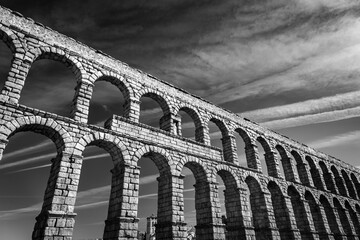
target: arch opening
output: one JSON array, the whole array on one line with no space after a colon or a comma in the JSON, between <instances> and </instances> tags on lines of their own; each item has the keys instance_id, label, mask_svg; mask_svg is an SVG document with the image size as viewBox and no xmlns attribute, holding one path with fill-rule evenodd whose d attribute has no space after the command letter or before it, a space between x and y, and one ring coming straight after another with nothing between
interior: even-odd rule
<instances>
[{"instance_id":1,"label":"arch opening","mask_svg":"<svg viewBox=\"0 0 360 240\"><path fill-rule=\"evenodd\" d=\"M241 196L235 179L233 175L229 172L225 170L220 170L217 174L217 181L219 184L219 197L221 201L221 210L222 222L225 226L226 232L225 230L226 239L238 239L242 237L246 237L244 230L244 221L242 211Z\"/></svg>"},{"instance_id":2,"label":"arch opening","mask_svg":"<svg viewBox=\"0 0 360 240\"><path fill-rule=\"evenodd\" d=\"M351 176L351 180L352 180L355 187L355 189L357 193L359 198L360 198L360 184L357 177L356 177L354 173L351 173L350 176Z\"/></svg>"},{"instance_id":3,"label":"arch opening","mask_svg":"<svg viewBox=\"0 0 360 240\"><path fill-rule=\"evenodd\" d=\"M322 175L323 173L325 183L327 190L331 191L331 192L336 194L337 192L334 184L335 184L333 180L332 175L329 171L326 165L323 161L319 161L319 165L322 171Z\"/></svg>"},{"instance_id":4,"label":"arch opening","mask_svg":"<svg viewBox=\"0 0 360 240\"><path fill-rule=\"evenodd\" d=\"M352 199L357 199L357 196L355 191L354 186L345 170L341 170L341 174L343 178L347 189L350 197L354 198Z\"/></svg>"},{"instance_id":5,"label":"arch opening","mask_svg":"<svg viewBox=\"0 0 360 240\"><path fill-rule=\"evenodd\" d=\"M74 88L79 77L79 71L72 62L63 56L46 53L42 53L32 64L27 76L19 101L22 104L34 108L49 112L68 117L70 116L72 101L75 93Z\"/></svg>"},{"instance_id":6,"label":"arch opening","mask_svg":"<svg viewBox=\"0 0 360 240\"><path fill-rule=\"evenodd\" d=\"M88 123L103 126L104 122L115 114L119 116L124 116L124 108L125 104L129 101L129 94L126 90L122 83L118 80L114 78L106 77L102 77L97 80L94 85L89 107Z\"/></svg>"},{"instance_id":7,"label":"arch opening","mask_svg":"<svg viewBox=\"0 0 360 240\"><path fill-rule=\"evenodd\" d=\"M276 165L274 154L266 140L262 137L258 137L256 140L259 160L261 164L262 172L266 175L274 177L278 177L278 172L277 163Z\"/></svg>"},{"instance_id":8,"label":"arch opening","mask_svg":"<svg viewBox=\"0 0 360 240\"><path fill-rule=\"evenodd\" d=\"M291 202L294 212L296 223L299 230L302 238L307 239L311 233L312 232L310 219L308 218L306 208L300 194L299 193L294 186L289 186L287 192L290 198Z\"/></svg>"},{"instance_id":9,"label":"arch opening","mask_svg":"<svg viewBox=\"0 0 360 240\"><path fill-rule=\"evenodd\" d=\"M338 200L339 199L334 198L333 200L334 206L338 213L340 220L341 225L346 235L350 236L354 236L353 235L352 227L350 223L347 215L345 210Z\"/></svg>"},{"instance_id":10,"label":"arch opening","mask_svg":"<svg viewBox=\"0 0 360 240\"><path fill-rule=\"evenodd\" d=\"M266 230L269 226L268 212L264 211L264 207L267 204L265 200L263 192L259 183L254 177L248 176L245 180L248 190L249 195L248 196L249 199L248 204L248 208L251 209L251 216L250 216L255 233L256 239L268 239L268 233Z\"/></svg>"},{"instance_id":11,"label":"arch opening","mask_svg":"<svg viewBox=\"0 0 360 240\"><path fill-rule=\"evenodd\" d=\"M278 145L277 144L276 148L279 154L281 163L278 165L282 166L280 169L281 172L287 181L295 181L295 177L294 174L291 160L287 155L286 151L285 150L282 146Z\"/></svg>"},{"instance_id":12,"label":"arch opening","mask_svg":"<svg viewBox=\"0 0 360 240\"><path fill-rule=\"evenodd\" d=\"M310 167L310 173L314 184L317 189L324 190L324 188L320 174L318 169L314 162L314 161L310 156L306 156L305 159Z\"/></svg>"},{"instance_id":13,"label":"arch opening","mask_svg":"<svg viewBox=\"0 0 360 240\"><path fill-rule=\"evenodd\" d=\"M111 188L115 187L112 183L111 171L114 167L114 160L112 155L108 152L109 148L108 143L101 141L94 141L86 147L82 154L83 158L81 166L81 175L79 179L76 200L74 209L77 214L73 235L73 239L81 239L102 238L104 233L105 225L104 220L108 217L108 213L110 206L110 200Z\"/></svg>"},{"instance_id":14,"label":"arch opening","mask_svg":"<svg viewBox=\"0 0 360 240\"><path fill-rule=\"evenodd\" d=\"M353 224L354 228L355 231L357 235L360 235L360 224L359 219L355 211L351 206L348 201L345 201L345 207L349 213L349 215Z\"/></svg>"},{"instance_id":15,"label":"arch opening","mask_svg":"<svg viewBox=\"0 0 360 240\"><path fill-rule=\"evenodd\" d=\"M31 131L24 132L16 131L9 138L9 142L6 147L0 164L0 187L1 191L0 198L0 209L2 213L0 217L0 225L1 237L7 239L30 239L35 225L35 217L41 212L43 203L45 198L45 193L49 190L47 184L48 180L51 175L51 159L62 157L58 154L57 147L48 136ZM21 224L22 228L18 228L19 224Z\"/></svg>"},{"instance_id":16,"label":"arch opening","mask_svg":"<svg viewBox=\"0 0 360 240\"><path fill-rule=\"evenodd\" d=\"M326 229L324 220L323 215L318 203L316 201L313 195L308 191L306 191L305 194L305 200L307 200L309 204L310 210L311 215L314 223L315 229L319 234L320 237L325 237L329 234L327 234L327 229Z\"/></svg>"},{"instance_id":17,"label":"arch opening","mask_svg":"<svg viewBox=\"0 0 360 240\"><path fill-rule=\"evenodd\" d=\"M246 161L246 166L249 168L258 170L258 165L255 150L255 146L252 142L250 137L249 136L246 131L240 128L236 128L238 129L235 129L237 142L237 149L239 164L244 166ZM239 142L239 135L241 139ZM244 148L241 147L244 146Z\"/></svg>"},{"instance_id":18,"label":"arch opening","mask_svg":"<svg viewBox=\"0 0 360 240\"><path fill-rule=\"evenodd\" d=\"M142 95L140 99L140 113L139 122L150 126L155 128L159 128L170 132L171 126L171 120L170 111L166 101L160 96L154 93L147 93Z\"/></svg>"},{"instance_id":19,"label":"arch opening","mask_svg":"<svg viewBox=\"0 0 360 240\"><path fill-rule=\"evenodd\" d=\"M285 239L284 240L293 238L291 231L288 231L292 228L291 223L291 221L288 208L285 199L281 190L277 184L273 181L270 181L267 187L270 192L271 196L271 200L274 211L275 220L277 227L278 227L281 239Z\"/></svg>"},{"instance_id":20,"label":"arch opening","mask_svg":"<svg viewBox=\"0 0 360 240\"><path fill-rule=\"evenodd\" d=\"M332 232L335 236L335 238L338 237L341 239L341 232L338 223L336 219L337 219L334 213L334 211L332 207L329 202L325 196L321 195L320 198L320 202L324 209L327 220L330 228Z\"/></svg>"},{"instance_id":21,"label":"arch opening","mask_svg":"<svg viewBox=\"0 0 360 240\"><path fill-rule=\"evenodd\" d=\"M201 131L203 130L201 121L198 115L193 109L186 107L182 107L181 109L180 107L177 117L179 118L174 121L174 122L176 126L175 127L177 135L180 135L184 137L192 139L199 142L203 142Z\"/></svg>"},{"instance_id":22,"label":"arch opening","mask_svg":"<svg viewBox=\"0 0 360 240\"><path fill-rule=\"evenodd\" d=\"M220 120L215 119L211 119L208 124L209 130L210 144L223 150L223 140L222 140L224 136L224 129L222 129Z\"/></svg>"},{"instance_id":23,"label":"arch opening","mask_svg":"<svg viewBox=\"0 0 360 240\"><path fill-rule=\"evenodd\" d=\"M293 150L291 153L295 160L296 164L296 166L299 178L300 178L300 182L305 185L309 186L310 185L309 183L307 171L304 163L302 158L299 153Z\"/></svg>"},{"instance_id":24,"label":"arch opening","mask_svg":"<svg viewBox=\"0 0 360 240\"><path fill-rule=\"evenodd\" d=\"M347 191L345 187L344 182L338 171L335 166L331 166L331 170L333 174L336 186L337 186L337 190L338 189L340 194L344 196L348 196Z\"/></svg>"}]
</instances>

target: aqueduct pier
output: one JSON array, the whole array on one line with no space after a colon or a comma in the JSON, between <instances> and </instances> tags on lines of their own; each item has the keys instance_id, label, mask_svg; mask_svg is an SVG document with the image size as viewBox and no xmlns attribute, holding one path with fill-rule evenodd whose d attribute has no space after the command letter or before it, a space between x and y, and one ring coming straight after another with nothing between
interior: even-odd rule
<instances>
[{"instance_id":1,"label":"aqueduct pier","mask_svg":"<svg viewBox=\"0 0 360 240\"><path fill-rule=\"evenodd\" d=\"M360 193L359 170L350 165L269 130L147 74L132 68L121 62L44 26L9 9L0 8L0 36L13 53L10 70L0 97L0 148L2 153L13 135L22 131L30 131L42 134L54 141L58 155L53 159L42 208L36 219L32 239L45 239L50 240L71 239L76 215L74 209L84 150L87 146L95 145L110 153L114 164L108 214L105 222L104 239L136 239L138 224L137 212L140 169L136 162L143 156L149 157L156 165L160 174L158 181L158 223L156 229L156 239L185 239L186 225L184 218L183 180L182 169L187 166L195 176L196 239L360 239ZM72 70L77 79L70 117L61 116L18 104L30 68L37 59L48 59L62 62ZM125 96L124 116L114 116L101 127L87 124L89 105L95 81L109 81ZM163 112L159 130L139 122L141 96L150 97L159 103ZM181 119L178 114L181 109L190 115L196 127L195 140L181 137ZM222 223L218 193L217 174L221 177L225 185L225 204L227 215L227 224ZM210 146L209 128L210 120L221 129L223 149ZM247 167L240 166L237 157L235 135L240 135L245 144ZM264 174L259 159L259 153L256 142L260 143L265 152L266 167L268 174Z\"/></svg>"}]
</instances>

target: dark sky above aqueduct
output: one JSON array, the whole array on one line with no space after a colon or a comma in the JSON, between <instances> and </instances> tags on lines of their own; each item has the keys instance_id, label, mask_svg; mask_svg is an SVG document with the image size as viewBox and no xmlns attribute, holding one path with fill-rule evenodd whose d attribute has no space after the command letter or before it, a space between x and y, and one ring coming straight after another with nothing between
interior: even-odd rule
<instances>
[{"instance_id":1,"label":"dark sky above aqueduct","mask_svg":"<svg viewBox=\"0 0 360 240\"><path fill-rule=\"evenodd\" d=\"M360 19L360 5L358 1L346 0L323 0L189 1L140 1L136 0L122 1L93 0L83 1L45 1L1 0L0 5L7 7L114 57L234 112L258 122L274 130L354 165L360 165L358 161L360 137L359 117L360 113ZM31 231L37 205L41 200L48 172L48 162L54 150L50 143L42 138L33 137L33 142L25 135L14 138L0 167L0 188L5 189L0 196L0 231L12 231L12 223L20 222L26 231ZM63 67L39 61L30 72L28 85L24 91L21 102L39 108L66 114L67 106L73 95L74 76ZM86 196L87 201L78 200L78 211L86 212L84 219L77 220L82 224L77 233L79 237L87 229L90 234L97 229L100 235L107 204L93 204L106 200L109 188L107 179L95 183L91 181L95 168L99 168L93 160L98 154L104 157L105 153L94 149L88 149L89 167L83 170L87 175L81 188L80 196ZM109 86L99 85L93 100L92 117L93 122L103 122L107 113L118 111L118 96L108 94L113 90ZM157 168L145 165L149 172L144 172L142 181L146 188L143 193L144 199L151 206L156 188L154 177ZM3 81L9 62L8 51L3 43L0 49L0 75ZM149 102L144 110L151 125L160 112ZM25 159L36 159L29 164L13 164ZM34 99L34 94L42 94L47 100ZM110 174L96 173L99 179ZM195 215L190 210L187 214L189 220ZM152 214L144 209L141 217ZM37 196L32 190L39 184ZM18 181L21 176L25 185ZM98 199L89 197L96 194ZM187 190L191 193L191 183ZM190 203L192 195L188 195Z\"/></svg>"}]
</instances>

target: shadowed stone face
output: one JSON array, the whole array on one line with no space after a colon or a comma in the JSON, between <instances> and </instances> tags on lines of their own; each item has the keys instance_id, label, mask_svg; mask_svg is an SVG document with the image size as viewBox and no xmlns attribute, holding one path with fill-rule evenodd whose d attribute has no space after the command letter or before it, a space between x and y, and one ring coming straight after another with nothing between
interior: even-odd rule
<instances>
[{"instance_id":1,"label":"shadowed stone face","mask_svg":"<svg viewBox=\"0 0 360 240\"><path fill-rule=\"evenodd\" d=\"M140 71L131 68L125 64L6 9L0 8L0 32L2 40L8 45L13 55L10 71L0 97L0 151L1 155L12 135L24 131L31 131L44 135L54 141L58 154L52 161L51 174L46 188L43 206L36 220L32 239L63 240L72 238L76 214L74 210L83 159L83 152L87 146L95 145L107 151L111 156L113 163L111 189L108 213L105 223L104 239L137 239L138 234L139 160L144 156L154 162L160 174L158 178L158 201L156 231L156 239L186 239L188 231L184 217L183 177L181 173L184 167L189 168L195 177L196 239L357 239L360 233L359 218L360 211L359 198L360 189L359 173L356 168L262 127ZM58 61L71 69L78 81L74 83L75 93L70 110L70 117L62 116L18 104L19 99L32 63L40 58ZM88 124L89 105L96 81L108 81L120 90L125 102L122 116L113 115L102 127ZM158 129L139 122L141 97L150 98L159 104L161 110ZM194 140L181 136L181 120L180 111L185 111L194 122L195 129ZM209 122L213 122L221 131L222 150L210 145ZM226 217L221 217L217 175L223 180L225 187L225 199ZM236 138L238 134L243 141L247 167L239 166Z\"/></svg>"}]
</instances>

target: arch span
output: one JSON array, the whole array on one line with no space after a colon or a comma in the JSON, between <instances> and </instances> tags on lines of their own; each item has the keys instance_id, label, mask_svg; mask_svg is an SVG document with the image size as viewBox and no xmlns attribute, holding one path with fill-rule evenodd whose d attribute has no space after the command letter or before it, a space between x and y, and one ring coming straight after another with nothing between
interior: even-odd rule
<instances>
[{"instance_id":1,"label":"arch span","mask_svg":"<svg viewBox=\"0 0 360 240\"><path fill-rule=\"evenodd\" d=\"M51 139L54 143L59 154L65 152L70 154L72 151L71 144L73 140L69 133L57 122L52 119L48 118L43 118L39 116L30 116L26 117L22 117L16 118L2 126L1 125L0 132L0 139L7 141L10 137L18 132L30 131L41 134Z\"/></svg>"}]
</instances>

